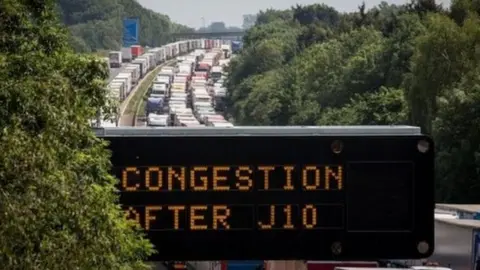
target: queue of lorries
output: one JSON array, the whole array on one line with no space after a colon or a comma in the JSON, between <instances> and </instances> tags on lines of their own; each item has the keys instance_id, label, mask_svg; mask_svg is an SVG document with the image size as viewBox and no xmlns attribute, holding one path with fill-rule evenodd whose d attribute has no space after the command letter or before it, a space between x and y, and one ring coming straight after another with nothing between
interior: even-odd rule
<instances>
[{"instance_id":1,"label":"queue of lorries","mask_svg":"<svg viewBox=\"0 0 480 270\"><path fill-rule=\"evenodd\" d=\"M116 75L107 85L107 94L110 100L120 105L129 96L135 87L147 74L158 66L180 55L184 55L197 49L211 49L214 47L221 47L224 43L227 44L229 43L221 40L197 39L187 40L167 44L161 47L144 49L141 45L135 45L127 48L123 48L119 51L110 51L108 59L110 68L117 68L122 67L121 72ZM118 126L118 113L107 118L100 112L96 119L91 121L91 126L102 127L111 127Z\"/></svg>"},{"instance_id":2,"label":"queue of lorries","mask_svg":"<svg viewBox=\"0 0 480 270\"><path fill-rule=\"evenodd\" d=\"M196 49L187 55L177 57L177 64L173 67L165 67L159 72L150 89L147 100L145 115L147 115L147 125L163 127L172 126L197 127L203 126L222 127L234 127L220 114L224 109L226 92L223 85L226 74L225 67L228 66L231 49L230 45L226 42L212 44L213 48Z\"/></svg>"}]
</instances>

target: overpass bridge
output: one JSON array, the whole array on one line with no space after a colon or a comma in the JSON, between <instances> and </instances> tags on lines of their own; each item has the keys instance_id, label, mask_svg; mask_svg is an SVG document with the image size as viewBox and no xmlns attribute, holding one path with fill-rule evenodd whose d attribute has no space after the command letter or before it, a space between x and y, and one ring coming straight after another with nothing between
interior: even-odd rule
<instances>
[{"instance_id":1,"label":"overpass bridge","mask_svg":"<svg viewBox=\"0 0 480 270\"><path fill-rule=\"evenodd\" d=\"M197 32L175 33L171 33L171 35L174 39L175 41L189 39L197 39L201 38L212 39L240 39L244 36L245 32L246 31L227 31L225 32Z\"/></svg>"}]
</instances>

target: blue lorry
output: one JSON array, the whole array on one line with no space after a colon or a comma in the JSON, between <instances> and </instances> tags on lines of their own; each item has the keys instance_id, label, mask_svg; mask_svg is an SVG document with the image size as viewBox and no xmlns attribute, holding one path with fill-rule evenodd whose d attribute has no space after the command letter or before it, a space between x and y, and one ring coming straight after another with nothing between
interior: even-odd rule
<instances>
[{"instance_id":1,"label":"blue lorry","mask_svg":"<svg viewBox=\"0 0 480 270\"><path fill-rule=\"evenodd\" d=\"M164 105L164 99L159 97L149 97L147 100L146 109L145 107L146 112L145 112L147 116L151 113L162 114L164 110L163 111Z\"/></svg>"}]
</instances>

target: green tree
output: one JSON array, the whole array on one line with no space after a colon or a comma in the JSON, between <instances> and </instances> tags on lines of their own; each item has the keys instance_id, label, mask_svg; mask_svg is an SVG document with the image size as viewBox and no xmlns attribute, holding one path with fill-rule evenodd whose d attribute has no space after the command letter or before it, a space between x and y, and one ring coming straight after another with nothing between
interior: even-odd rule
<instances>
[{"instance_id":1,"label":"green tree","mask_svg":"<svg viewBox=\"0 0 480 270\"><path fill-rule=\"evenodd\" d=\"M99 49L118 50L122 47L123 23L123 19L127 17L138 17L140 22L139 45L153 47L160 46L172 41L170 34L176 32L194 32L194 29L172 22L167 15L157 13L143 7L136 0L58 0L59 5L58 12L62 19L63 23L67 25L73 38L70 39L72 45L77 52L91 52Z\"/></svg>"},{"instance_id":2,"label":"green tree","mask_svg":"<svg viewBox=\"0 0 480 270\"><path fill-rule=\"evenodd\" d=\"M353 97L349 103L342 107L338 108L327 108L321 115L317 123L319 125L393 125L406 124L408 120L408 109L403 94L403 89L390 89L383 87L378 91L374 93L358 94Z\"/></svg>"},{"instance_id":3,"label":"green tree","mask_svg":"<svg viewBox=\"0 0 480 270\"><path fill-rule=\"evenodd\" d=\"M0 221L0 263L3 269L137 269L144 267L142 260L152 253L152 246L124 217L118 205L114 186L117 180L109 175L110 163L105 144L92 133L87 120L94 118L96 112L107 104L104 82L108 72L105 64L95 59L73 54L68 46L67 35L57 22L54 0L40 2L4 1L0 15L0 145Z\"/></svg>"},{"instance_id":4,"label":"green tree","mask_svg":"<svg viewBox=\"0 0 480 270\"><path fill-rule=\"evenodd\" d=\"M474 66L478 61L475 56L478 54L478 48L472 44L479 44L480 38L480 30L476 24L472 22L462 27L457 25L449 18L440 14L430 14L426 20L426 25L427 29L424 34L418 37L416 49L412 58L412 71L407 76L405 84L407 99L410 105L411 113L411 122L422 127L428 133L432 133L432 121L436 118L437 105L436 101L438 96L445 94L444 90L449 88L460 80L463 74Z\"/></svg>"},{"instance_id":5,"label":"green tree","mask_svg":"<svg viewBox=\"0 0 480 270\"><path fill-rule=\"evenodd\" d=\"M232 61L227 81L228 111L239 125L325 125L348 124L352 125L405 124L421 126L424 133L432 135L436 143L436 154L437 200L443 202L480 203L480 134L478 130L480 116L478 107L480 94L479 68L480 64L480 0L453 0L450 9L445 9L433 0L415 0L405 5L390 5L384 2L369 10L361 3L357 12L340 13L324 5L295 6L287 10L268 10L260 12L256 24L246 32L243 51Z\"/></svg>"}]
</instances>

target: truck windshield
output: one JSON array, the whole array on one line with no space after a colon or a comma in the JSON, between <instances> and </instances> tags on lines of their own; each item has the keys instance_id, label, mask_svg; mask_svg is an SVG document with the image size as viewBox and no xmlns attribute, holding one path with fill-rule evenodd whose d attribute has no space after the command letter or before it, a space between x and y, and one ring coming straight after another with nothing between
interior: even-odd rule
<instances>
[{"instance_id":1,"label":"truck windshield","mask_svg":"<svg viewBox=\"0 0 480 270\"><path fill-rule=\"evenodd\" d=\"M199 102L211 102L210 97L198 97L195 99Z\"/></svg>"},{"instance_id":2,"label":"truck windshield","mask_svg":"<svg viewBox=\"0 0 480 270\"><path fill-rule=\"evenodd\" d=\"M165 91L163 90L153 89L151 93L153 95L164 95L165 93Z\"/></svg>"},{"instance_id":3,"label":"truck windshield","mask_svg":"<svg viewBox=\"0 0 480 270\"><path fill-rule=\"evenodd\" d=\"M222 74L221 72L212 72L211 75L212 77L221 78Z\"/></svg>"}]
</instances>

